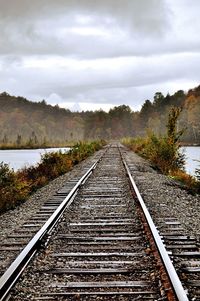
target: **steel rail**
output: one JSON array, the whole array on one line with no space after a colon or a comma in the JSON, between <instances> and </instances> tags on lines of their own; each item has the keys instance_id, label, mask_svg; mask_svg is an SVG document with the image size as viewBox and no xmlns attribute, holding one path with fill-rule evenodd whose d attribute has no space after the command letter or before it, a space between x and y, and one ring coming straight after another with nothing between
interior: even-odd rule
<instances>
[{"instance_id":1,"label":"steel rail","mask_svg":"<svg viewBox=\"0 0 200 301\"><path fill-rule=\"evenodd\" d=\"M104 154L89 168L89 169L81 178L63 201L42 227L35 235L31 240L5 272L0 279L0 301L4 301L8 295L11 289L14 285L20 276L24 269L28 264L31 259L36 253L41 245L43 237L48 234L53 228L57 223L64 211L72 202L77 192L80 187L88 178L96 167L98 163L101 159Z\"/></svg>"},{"instance_id":2,"label":"steel rail","mask_svg":"<svg viewBox=\"0 0 200 301\"><path fill-rule=\"evenodd\" d=\"M173 265L169 256L167 252L159 234L152 219L141 195L134 181L129 168L121 153L122 160L132 186L142 209L150 230L152 234L159 253L169 278L175 294L178 301L189 301L189 300L180 280Z\"/></svg>"}]
</instances>

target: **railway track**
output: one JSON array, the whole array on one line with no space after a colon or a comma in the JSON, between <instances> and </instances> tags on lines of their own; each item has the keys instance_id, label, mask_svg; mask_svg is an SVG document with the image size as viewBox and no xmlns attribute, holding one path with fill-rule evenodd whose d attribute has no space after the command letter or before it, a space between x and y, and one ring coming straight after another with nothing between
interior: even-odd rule
<instances>
[{"instance_id":1,"label":"railway track","mask_svg":"<svg viewBox=\"0 0 200 301\"><path fill-rule=\"evenodd\" d=\"M198 290L199 270L191 272L193 279L182 279L183 287L177 275L155 227L131 176L131 165L126 160L123 150L116 145L110 145L104 152L102 157L94 163L80 179L74 179L63 188L55 197L42 207L38 213L33 217L31 223L27 223L13 235L10 235L7 245L1 246L3 255L8 249L14 257L15 252L23 251L15 261L2 276L0 280L1 301L8 299L12 301L29 300L168 300L200 300L195 290ZM173 219L166 215L165 224L169 226L169 231L162 228L164 218L160 219L163 238L172 246L178 246L173 256L179 251L184 249L183 244L187 245L186 253L190 252L193 259L193 268L198 267L199 252L194 247L196 241L192 238L187 240L183 233L179 233L177 240L174 228L178 226ZM182 262L178 253L175 265L178 271ZM185 275L187 272L187 258L185 253L184 261ZM185 291L189 287L189 298ZM31 239L30 243L26 246L27 240ZM25 269L22 276L20 272ZM35 237L31 238L36 231Z\"/></svg>"}]
</instances>

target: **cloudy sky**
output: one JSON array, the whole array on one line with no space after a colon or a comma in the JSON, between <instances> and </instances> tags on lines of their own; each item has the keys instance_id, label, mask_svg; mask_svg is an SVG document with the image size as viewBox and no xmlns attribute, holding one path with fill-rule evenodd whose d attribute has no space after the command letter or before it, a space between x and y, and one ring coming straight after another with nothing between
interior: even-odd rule
<instances>
[{"instance_id":1,"label":"cloudy sky","mask_svg":"<svg viewBox=\"0 0 200 301\"><path fill-rule=\"evenodd\" d=\"M69 108L80 106L82 110L108 109L116 105L127 104L134 110L138 110L146 99L153 99L155 92L160 91L164 94L174 92L179 89L187 90L200 84L200 0L33 0L0 0L0 92L5 91L12 95L23 96L31 100L39 101L44 99L51 104Z\"/></svg>"}]
</instances>

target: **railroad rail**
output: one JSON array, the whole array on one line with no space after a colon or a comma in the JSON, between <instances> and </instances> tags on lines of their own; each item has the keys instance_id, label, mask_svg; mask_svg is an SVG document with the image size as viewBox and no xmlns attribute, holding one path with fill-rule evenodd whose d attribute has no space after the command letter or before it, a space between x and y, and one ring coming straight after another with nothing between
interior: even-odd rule
<instances>
[{"instance_id":1,"label":"railroad rail","mask_svg":"<svg viewBox=\"0 0 200 301\"><path fill-rule=\"evenodd\" d=\"M68 184L61 190L57 196L42 208L29 225L18 234L20 238L30 237L32 229L40 219L50 215L49 219L43 224L41 228L24 248L20 254L2 276L0 280L0 300L43 300L144 300L172 300L185 301L189 300L186 291L181 282L166 250L146 206L132 177L130 169L123 154L123 149L118 145L109 145L101 156L75 184L73 180L74 186L70 192ZM22 279L18 279L23 272Z\"/></svg>"},{"instance_id":2,"label":"railroad rail","mask_svg":"<svg viewBox=\"0 0 200 301\"><path fill-rule=\"evenodd\" d=\"M0 300L4 300L15 283L20 276L24 269L40 247L44 236L49 234L56 225L61 217L64 211L71 203L81 185L84 183L96 167L101 158L99 158L86 172L72 189L67 196L58 207L42 227L35 235L19 255L16 259L6 271L3 275L0 280L0 294L1 298Z\"/></svg>"}]
</instances>

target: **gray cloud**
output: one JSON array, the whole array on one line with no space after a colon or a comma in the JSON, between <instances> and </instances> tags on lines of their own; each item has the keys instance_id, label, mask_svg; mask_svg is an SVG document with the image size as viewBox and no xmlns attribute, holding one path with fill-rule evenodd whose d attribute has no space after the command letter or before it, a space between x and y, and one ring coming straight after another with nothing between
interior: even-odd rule
<instances>
[{"instance_id":1,"label":"gray cloud","mask_svg":"<svg viewBox=\"0 0 200 301\"><path fill-rule=\"evenodd\" d=\"M0 12L1 19L15 21L26 19L31 20L31 18L36 19L48 19L54 17L54 18L61 15L78 14L97 16L98 17L102 15L108 17L120 19L122 23L127 23L144 31L155 30L155 25L161 25L165 23L166 7L164 1L156 0L148 0L150 1L142 0L139 1L135 0L84 0L37 0L33 1L21 0L0 0L1 11Z\"/></svg>"},{"instance_id":2,"label":"gray cloud","mask_svg":"<svg viewBox=\"0 0 200 301\"><path fill-rule=\"evenodd\" d=\"M77 1L72 0L58 1L49 0L44 1L38 0L34 1L20 0L10 1L0 0L0 54L7 55L65 55L81 58L93 58L127 56L139 56L156 55L162 53L170 53L183 51L195 51L200 49L200 43L198 38L188 42L188 34L186 39L180 38L173 33L173 17L177 18L166 4L166 1L154 0L111 0L91 1L87 0ZM102 34L101 36L95 35L82 35L81 33L72 31L75 28L86 28L89 26L106 32L110 35Z\"/></svg>"},{"instance_id":3,"label":"gray cloud","mask_svg":"<svg viewBox=\"0 0 200 301\"><path fill-rule=\"evenodd\" d=\"M60 0L56 1L52 0L44 1L39 0L33 1L19 0L11 1L0 0L0 40L1 44L0 51L3 54L49 54L53 53L62 55L64 54L83 56L95 56L95 50L97 56L101 56L100 48L104 58L106 55L103 50L104 46L107 51L111 48L110 54L108 51L108 56L112 56L118 47L111 47L112 41L102 36L100 37L91 36L87 37L72 33L70 29L76 26L83 27L91 26L103 28L111 31L115 37L114 46L121 42L124 43L121 32L126 32L129 39L137 40L140 35L156 37L161 37L165 32L166 27L169 26L167 16L167 11L162 1L156 0L151 0L147 1L143 0L138 1L128 0L105 0L97 1L86 0L78 1L70 0L64 1ZM59 34L61 29L66 29L66 34ZM91 52L91 46L95 46Z\"/></svg>"},{"instance_id":4,"label":"gray cloud","mask_svg":"<svg viewBox=\"0 0 200 301\"><path fill-rule=\"evenodd\" d=\"M147 0L58 0L37 0L33 1L21 0L0 0L0 90L34 99L40 99L45 98L54 103L53 96L57 102L78 102L119 104L126 103L138 107L146 98L150 98L158 89L164 92L171 92L181 88L197 83L199 79L200 40L199 36L200 22L198 15L200 4L199 0L193 0L192 6L188 0Z\"/></svg>"}]
</instances>

